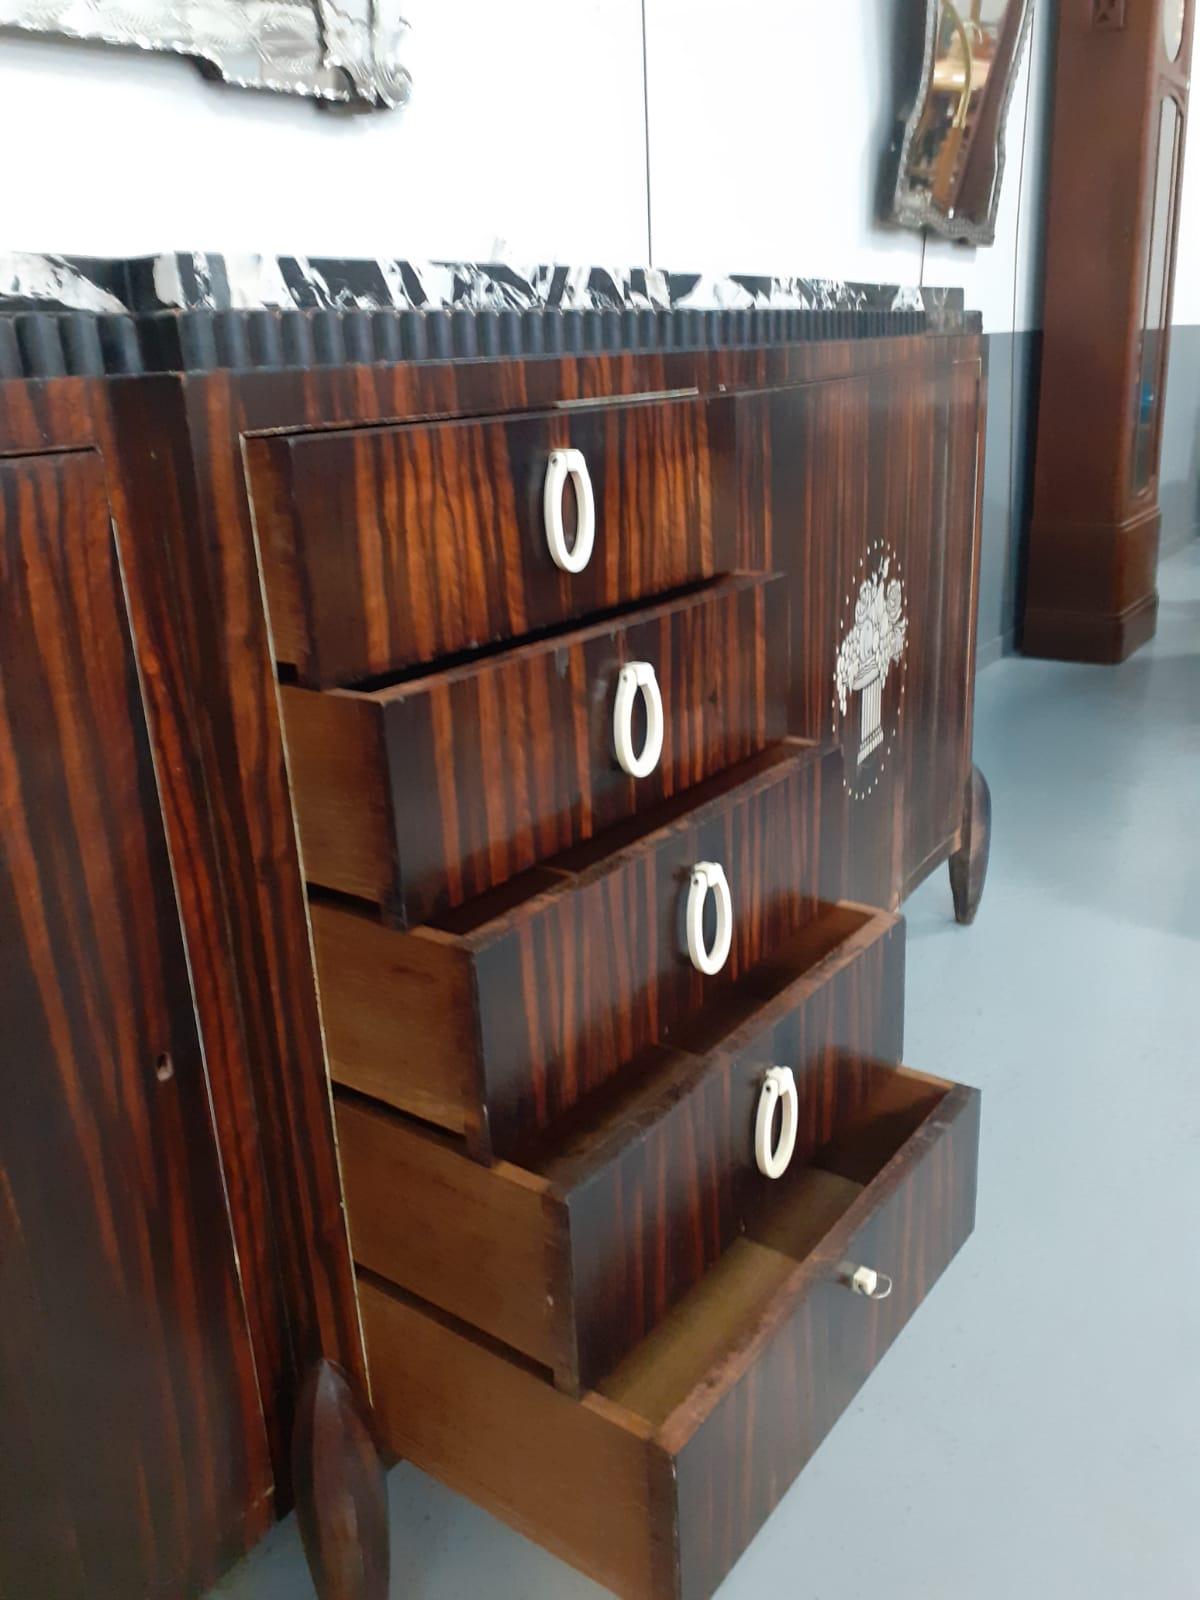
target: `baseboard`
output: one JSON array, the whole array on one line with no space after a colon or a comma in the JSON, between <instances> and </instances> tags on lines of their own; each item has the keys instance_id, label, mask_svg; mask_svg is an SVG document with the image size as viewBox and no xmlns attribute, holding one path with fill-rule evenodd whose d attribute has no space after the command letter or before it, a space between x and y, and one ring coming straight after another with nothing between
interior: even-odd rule
<instances>
[{"instance_id":1,"label":"baseboard","mask_svg":"<svg viewBox=\"0 0 1200 1600\"><path fill-rule=\"evenodd\" d=\"M1016 653L1015 632L1010 629L986 641L977 641L976 652L976 674L1002 659Z\"/></svg>"},{"instance_id":2,"label":"baseboard","mask_svg":"<svg viewBox=\"0 0 1200 1600\"><path fill-rule=\"evenodd\" d=\"M1029 608L1026 613L1020 648L1024 655L1039 658L1095 664L1115 664L1121 662L1153 637L1157 625L1158 593L1153 591L1119 613L1083 612Z\"/></svg>"}]
</instances>

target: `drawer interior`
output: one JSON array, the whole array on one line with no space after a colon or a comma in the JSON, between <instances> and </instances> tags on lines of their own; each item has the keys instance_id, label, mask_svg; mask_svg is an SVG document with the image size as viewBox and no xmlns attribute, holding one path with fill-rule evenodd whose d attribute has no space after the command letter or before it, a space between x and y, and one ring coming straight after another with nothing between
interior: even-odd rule
<instances>
[{"instance_id":1,"label":"drawer interior","mask_svg":"<svg viewBox=\"0 0 1200 1600\"><path fill-rule=\"evenodd\" d=\"M756 1213L754 1193L777 1188L755 1168L754 1127L765 1068L775 1060L795 1069L797 1125L794 1165L804 1164L873 1092L902 1056L903 927L894 915L847 904L831 906L743 986L748 990L689 1019L691 1050L651 1047L539 1136L515 1148L508 1160L484 1164L470 1159L468 1144L339 1087L335 1097L355 1261L549 1366L570 1392L596 1384L717 1261Z\"/></svg>"},{"instance_id":2,"label":"drawer interior","mask_svg":"<svg viewBox=\"0 0 1200 1600\"><path fill-rule=\"evenodd\" d=\"M860 943L877 936L881 925L893 919L864 906L848 903L822 905L817 916L728 989L718 994L674 1032L670 1054L655 1046L559 1120L551 1132L515 1154L525 1168L563 1189L578 1181L582 1172L594 1169L640 1125L648 1125L685 1094L703 1072L705 1059L718 1047L728 1056L737 1050L739 1032L760 1018L765 1006L801 980L815 989L826 979L825 964L844 963Z\"/></svg>"},{"instance_id":3,"label":"drawer interior","mask_svg":"<svg viewBox=\"0 0 1200 1600\"><path fill-rule=\"evenodd\" d=\"M663 801L643 813L514 876L506 882L409 930L407 936L438 941L440 935L466 941L491 939L504 928L505 919L527 907L543 895L560 892L575 884L588 882L621 865L627 854L638 855L669 831L706 817L708 807L719 807L722 801L739 799L739 791L767 785L797 765L820 762L824 753L805 740L781 740L734 766ZM359 900L310 885L309 898L315 906L327 905L376 924L381 920Z\"/></svg>"},{"instance_id":4,"label":"drawer interior","mask_svg":"<svg viewBox=\"0 0 1200 1600\"><path fill-rule=\"evenodd\" d=\"M632 850L708 805L720 802L745 786L784 771L806 753L817 760L818 748L800 741L786 739L708 780L693 786L624 823L612 827L581 845L563 852L409 931L411 936L437 942L441 934L459 941L493 937L509 916L530 905L541 896L564 890L573 882L598 876L620 863L623 852ZM362 902L318 888L309 888L312 904L342 910L374 924L379 921Z\"/></svg>"},{"instance_id":5,"label":"drawer interior","mask_svg":"<svg viewBox=\"0 0 1200 1600\"><path fill-rule=\"evenodd\" d=\"M777 1185L744 1236L736 1240L701 1282L681 1299L644 1341L597 1387L599 1392L654 1427L660 1427L742 1347L759 1335L802 1264L812 1263L864 1193L933 1113L953 1085L906 1070L880 1072L879 1086L863 1108L813 1160Z\"/></svg>"},{"instance_id":6,"label":"drawer interior","mask_svg":"<svg viewBox=\"0 0 1200 1600\"><path fill-rule=\"evenodd\" d=\"M819 914L824 896L814 841L821 816L822 751L786 740L644 818L630 839L620 828L607 835L596 856L559 858L410 931L392 928L341 898L310 895L310 911L331 1074L336 1082L466 1135L480 1160L522 1149L654 1044L676 1044L675 1032ZM688 911L696 862L729 861L725 890L730 940L723 961L709 971L689 956ZM701 915L715 919L717 896L708 894Z\"/></svg>"},{"instance_id":7,"label":"drawer interior","mask_svg":"<svg viewBox=\"0 0 1200 1600\"><path fill-rule=\"evenodd\" d=\"M787 595L779 576L744 573L616 613L602 623L470 653L456 664L427 663L372 690L318 690L284 682L280 695L304 872L310 884L371 903L395 926L414 927L493 889L521 873L734 766L785 737ZM653 703L658 745L647 767L630 771L633 753L645 749ZM627 669L634 665L639 689L630 697ZM630 743L623 764L617 743L626 732Z\"/></svg>"},{"instance_id":8,"label":"drawer interior","mask_svg":"<svg viewBox=\"0 0 1200 1600\"><path fill-rule=\"evenodd\" d=\"M470 938L545 893L563 889L569 882L588 881L620 865L624 852L637 852L677 824L686 824L701 814L703 808L737 796L739 791L759 781L767 782L805 756L814 761L821 759L818 747L803 741L785 739L708 779L684 790L635 817L607 829L591 839L558 854L503 885L430 921L429 928L461 938Z\"/></svg>"}]
</instances>

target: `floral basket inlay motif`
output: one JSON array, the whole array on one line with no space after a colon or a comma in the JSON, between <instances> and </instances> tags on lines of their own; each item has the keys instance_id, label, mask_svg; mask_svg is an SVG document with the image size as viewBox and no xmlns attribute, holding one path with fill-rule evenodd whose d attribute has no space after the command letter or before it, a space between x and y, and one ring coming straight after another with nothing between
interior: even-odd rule
<instances>
[{"instance_id":1,"label":"floral basket inlay motif","mask_svg":"<svg viewBox=\"0 0 1200 1600\"><path fill-rule=\"evenodd\" d=\"M901 661L906 644L908 624L903 614L903 593L900 579L890 576L892 558L886 555L876 570L862 582L855 607L854 623L842 641L837 658L834 677L838 706L844 717L851 693L861 693L860 735L857 762L859 768L883 740L882 717L882 693L892 668Z\"/></svg>"}]
</instances>

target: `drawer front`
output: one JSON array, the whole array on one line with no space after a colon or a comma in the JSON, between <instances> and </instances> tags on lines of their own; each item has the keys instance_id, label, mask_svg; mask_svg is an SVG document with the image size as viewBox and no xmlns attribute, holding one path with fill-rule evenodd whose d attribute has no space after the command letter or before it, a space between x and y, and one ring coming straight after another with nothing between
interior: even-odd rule
<instances>
[{"instance_id":1,"label":"drawer front","mask_svg":"<svg viewBox=\"0 0 1200 1600\"><path fill-rule=\"evenodd\" d=\"M647 1045L671 1043L676 1029L728 989L818 912L819 758L805 750L722 800L702 807L565 885L476 947L473 957L478 1006L481 1065L494 1148L504 1154L551 1127L567 1109L612 1077ZM718 974L704 975L690 960L686 930L694 869L699 862L722 866L729 888L732 930L728 959Z\"/></svg>"},{"instance_id":2,"label":"drawer front","mask_svg":"<svg viewBox=\"0 0 1200 1600\"><path fill-rule=\"evenodd\" d=\"M715 1396L694 1396L664 1427L661 1440L674 1459L680 1548L680 1600L700 1600L712 1594L870 1375L974 1227L979 1128L979 1093L955 1087L823 1242L810 1262L813 1282L793 1304L787 1290L766 1318L760 1335ZM888 1274L893 1288L886 1299L873 1300L851 1291L848 1277L860 1265Z\"/></svg>"},{"instance_id":3,"label":"drawer front","mask_svg":"<svg viewBox=\"0 0 1200 1600\"><path fill-rule=\"evenodd\" d=\"M337 1096L338 1133L355 1260L369 1269L553 1369L560 1384L573 1391L594 1386L708 1270L751 1218L764 1190L774 1187L755 1164L755 1126L767 1068L782 1063L794 1072L798 1104L795 1164L802 1163L861 1105L882 1071L899 1063L902 1044L904 929L896 916L848 906L831 909L790 955L789 980L754 1009L752 1021L715 1040L704 1056L653 1051L635 1065L646 1076L579 1131L543 1151L528 1167L471 1161L461 1145L356 1096Z\"/></svg>"},{"instance_id":4,"label":"drawer front","mask_svg":"<svg viewBox=\"0 0 1200 1600\"><path fill-rule=\"evenodd\" d=\"M413 926L502 884L517 874L743 760L785 735L789 666L786 592L778 577L729 578L704 592L457 668L370 693L283 687L282 703L305 875L311 883L372 901L398 926ZM646 755L652 712L661 715L661 755L645 775L631 775L618 761L617 723L632 734L625 757ZM623 667L654 680L617 694Z\"/></svg>"},{"instance_id":5,"label":"drawer front","mask_svg":"<svg viewBox=\"0 0 1200 1600\"><path fill-rule=\"evenodd\" d=\"M312 904L313 930L331 1069L335 1081L450 1128L465 1129L476 1155L509 1155L546 1133L567 1110L614 1075L649 1045L668 1042L677 1027L723 992L817 914L819 757L810 748L781 746L717 781L716 792L673 821L592 862L566 857L544 891L474 928L455 921L401 933L336 904ZM704 862L722 865L728 881L731 931L728 959L716 975L703 975L689 959L687 925L693 867Z\"/></svg>"},{"instance_id":6,"label":"drawer front","mask_svg":"<svg viewBox=\"0 0 1200 1600\"><path fill-rule=\"evenodd\" d=\"M509 639L735 568L732 402L688 398L558 409L541 415L394 426L261 441L250 456L250 481L277 654L313 685L349 684L493 641ZM562 570L552 557L545 500L552 452L573 450L590 486L595 531L591 558L580 572ZM569 486L561 496L568 554L577 499Z\"/></svg>"},{"instance_id":7,"label":"drawer front","mask_svg":"<svg viewBox=\"0 0 1200 1600\"><path fill-rule=\"evenodd\" d=\"M880 1125L873 1130L867 1113L853 1179L824 1174L835 1190L841 1180L850 1198L837 1200L831 1222L797 1190L798 1217L773 1222L730 1248L721 1262L599 1389L572 1399L461 1325L436 1319L406 1297L369 1280L360 1285L377 1416L392 1451L459 1489L622 1596L653 1600L708 1600L973 1229L980 1099L975 1091L898 1072L892 1078L907 1101L897 1112L899 1134L885 1105L874 1102ZM886 1300L853 1293L848 1279L860 1264L891 1274L894 1288ZM885 1153L870 1148L877 1134Z\"/></svg>"}]
</instances>

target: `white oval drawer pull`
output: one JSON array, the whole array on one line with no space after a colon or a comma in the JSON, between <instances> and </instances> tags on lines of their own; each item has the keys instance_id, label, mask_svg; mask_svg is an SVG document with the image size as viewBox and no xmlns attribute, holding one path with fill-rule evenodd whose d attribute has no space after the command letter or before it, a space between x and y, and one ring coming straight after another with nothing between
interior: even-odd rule
<instances>
[{"instance_id":1,"label":"white oval drawer pull","mask_svg":"<svg viewBox=\"0 0 1200 1600\"><path fill-rule=\"evenodd\" d=\"M893 1279L888 1275L866 1266L858 1266L850 1271L849 1286L854 1293L878 1301L886 1299L893 1291Z\"/></svg>"},{"instance_id":2,"label":"white oval drawer pull","mask_svg":"<svg viewBox=\"0 0 1200 1600\"><path fill-rule=\"evenodd\" d=\"M700 862L693 867L688 896L686 927L688 952L693 965L703 974L714 975L722 969L729 955L732 939L732 907L730 889L723 869L718 863ZM716 910L716 929L712 949L706 947L704 932L704 909L707 896L711 889L714 897Z\"/></svg>"},{"instance_id":3,"label":"white oval drawer pull","mask_svg":"<svg viewBox=\"0 0 1200 1600\"><path fill-rule=\"evenodd\" d=\"M549 549L556 566L567 572L579 573L588 565L593 549L595 533L595 508L593 490L584 455L579 449L570 448L551 451L545 477L543 501L544 520ZM563 498L568 478L574 485L578 511L576 535L572 546L568 548L563 520Z\"/></svg>"},{"instance_id":4,"label":"white oval drawer pull","mask_svg":"<svg viewBox=\"0 0 1200 1600\"><path fill-rule=\"evenodd\" d=\"M664 722L662 698L653 665L647 662L631 662L622 667L619 675L614 711L614 739L617 759L622 769L631 777L642 778L653 772L661 756L664 734ZM634 752L632 723L635 704L639 689L645 700L647 721L645 737L640 754Z\"/></svg>"},{"instance_id":5,"label":"white oval drawer pull","mask_svg":"<svg viewBox=\"0 0 1200 1600\"><path fill-rule=\"evenodd\" d=\"M758 1169L767 1178L778 1179L785 1173L791 1161L796 1144L798 1117L798 1099L793 1072L787 1067L773 1066L767 1072L760 1096L755 1129L755 1153ZM776 1104L781 1104L781 1122L778 1140L772 1143Z\"/></svg>"}]
</instances>

